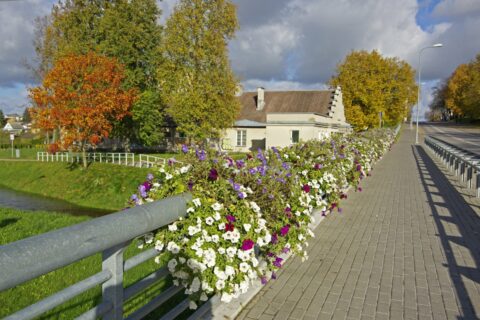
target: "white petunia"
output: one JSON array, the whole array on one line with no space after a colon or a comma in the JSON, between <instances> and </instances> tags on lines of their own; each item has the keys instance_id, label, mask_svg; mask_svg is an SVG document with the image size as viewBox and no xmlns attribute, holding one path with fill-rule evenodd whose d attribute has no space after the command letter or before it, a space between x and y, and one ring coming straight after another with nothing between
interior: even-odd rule
<instances>
[{"instance_id":1,"label":"white petunia","mask_svg":"<svg viewBox=\"0 0 480 320\"><path fill-rule=\"evenodd\" d=\"M214 217L215 220L217 221L221 219L221 217L219 213L220 212L215 212Z\"/></svg>"},{"instance_id":2,"label":"white petunia","mask_svg":"<svg viewBox=\"0 0 480 320\"><path fill-rule=\"evenodd\" d=\"M220 240L218 235L212 235L211 238L214 243L218 243L219 239Z\"/></svg>"},{"instance_id":3,"label":"white petunia","mask_svg":"<svg viewBox=\"0 0 480 320\"><path fill-rule=\"evenodd\" d=\"M201 206L201 202L199 198L194 199L192 200L193 204L197 207L200 207Z\"/></svg>"},{"instance_id":4,"label":"white petunia","mask_svg":"<svg viewBox=\"0 0 480 320\"><path fill-rule=\"evenodd\" d=\"M192 310L196 310L198 306L197 305L194 301L191 300L189 303L189 308Z\"/></svg>"},{"instance_id":5,"label":"white petunia","mask_svg":"<svg viewBox=\"0 0 480 320\"><path fill-rule=\"evenodd\" d=\"M249 264L245 262L241 262L239 266L240 271L244 273L248 272L248 271L250 268Z\"/></svg>"},{"instance_id":6,"label":"white petunia","mask_svg":"<svg viewBox=\"0 0 480 320\"><path fill-rule=\"evenodd\" d=\"M234 276L235 274L235 269L231 266L227 265L225 268L225 274L230 277Z\"/></svg>"},{"instance_id":7,"label":"white petunia","mask_svg":"<svg viewBox=\"0 0 480 320\"><path fill-rule=\"evenodd\" d=\"M161 240L156 240L155 245L155 250L159 251L159 252L163 250L164 246L163 242L159 241Z\"/></svg>"},{"instance_id":8,"label":"white petunia","mask_svg":"<svg viewBox=\"0 0 480 320\"><path fill-rule=\"evenodd\" d=\"M233 297L231 294L224 292L223 293L221 297L221 301L227 303L231 302L231 301Z\"/></svg>"},{"instance_id":9,"label":"white petunia","mask_svg":"<svg viewBox=\"0 0 480 320\"><path fill-rule=\"evenodd\" d=\"M208 296L203 292L200 296L200 301L206 301L208 300Z\"/></svg>"},{"instance_id":10,"label":"white petunia","mask_svg":"<svg viewBox=\"0 0 480 320\"><path fill-rule=\"evenodd\" d=\"M178 230L178 228L176 224L177 223L174 223L168 226L169 231L172 231L173 232Z\"/></svg>"},{"instance_id":11,"label":"white petunia","mask_svg":"<svg viewBox=\"0 0 480 320\"><path fill-rule=\"evenodd\" d=\"M216 211L220 211L223 207L223 204L221 204L217 202L215 203L212 205L211 204L212 209Z\"/></svg>"},{"instance_id":12,"label":"white petunia","mask_svg":"<svg viewBox=\"0 0 480 320\"><path fill-rule=\"evenodd\" d=\"M237 248L233 247L230 247L226 249L227 256L231 258L233 258L235 255L237 251Z\"/></svg>"},{"instance_id":13,"label":"white petunia","mask_svg":"<svg viewBox=\"0 0 480 320\"><path fill-rule=\"evenodd\" d=\"M219 224L218 227L219 230L224 230L225 228L225 222L224 224L223 222Z\"/></svg>"},{"instance_id":14,"label":"white petunia","mask_svg":"<svg viewBox=\"0 0 480 320\"><path fill-rule=\"evenodd\" d=\"M171 173L166 173L165 178L167 180L169 180L173 178L173 175L169 174Z\"/></svg>"},{"instance_id":15,"label":"white petunia","mask_svg":"<svg viewBox=\"0 0 480 320\"><path fill-rule=\"evenodd\" d=\"M226 252L225 248L221 247L219 249L218 247L218 252L221 254L225 254L225 250Z\"/></svg>"},{"instance_id":16,"label":"white petunia","mask_svg":"<svg viewBox=\"0 0 480 320\"><path fill-rule=\"evenodd\" d=\"M192 207L190 207L185 211L188 213L194 212L196 210Z\"/></svg>"},{"instance_id":17,"label":"white petunia","mask_svg":"<svg viewBox=\"0 0 480 320\"><path fill-rule=\"evenodd\" d=\"M225 288L225 281L220 279L216 281L215 287L218 289L216 290L221 290Z\"/></svg>"},{"instance_id":18,"label":"white petunia","mask_svg":"<svg viewBox=\"0 0 480 320\"><path fill-rule=\"evenodd\" d=\"M176 259L171 259L168 263L168 265L167 265L170 272L172 273L174 272L177 265L178 264Z\"/></svg>"},{"instance_id":19,"label":"white petunia","mask_svg":"<svg viewBox=\"0 0 480 320\"><path fill-rule=\"evenodd\" d=\"M192 282L190 288L191 292L195 293L199 291L201 286L201 282L198 277L195 277Z\"/></svg>"},{"instance_id":20,"label":"white petunia","mask_svg":"<svg viewBox=\"0 0 480 320\"><path fill-rule=\"evenodd\" d=\"M248 232L251 228L252 227L251 224L243 224L243 226L246 232Z\"/></svg>"},{"instance_id":21,"label":"white petunia","mask_svg":"<svg viewBox=\"0 0 480 320\"><path fill-rule=\"evenodd\" d=\"M214 220L214 218L213 218L210 216L206 218L205 221L206 224L211 226L213 224Z\"/></svg>"},{"instance_id":22,"label":"white petunia","mask_svg":"<svg viewBox=\"0 0 480 320\"><path fill-rule=\"evenodd\" d=\"M174 242L170 241L167 245L167 250L173 253L173 254L177 254L180 250L180 247Z\"/></svg>"}]
</instances>

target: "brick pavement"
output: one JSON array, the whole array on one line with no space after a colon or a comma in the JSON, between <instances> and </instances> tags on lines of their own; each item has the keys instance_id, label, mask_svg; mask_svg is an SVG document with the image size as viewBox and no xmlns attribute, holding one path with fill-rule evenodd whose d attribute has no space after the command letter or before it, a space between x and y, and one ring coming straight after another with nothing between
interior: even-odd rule
<instances>
[{"instance_id":1,"label":"brick pavement","mask_svg":"<svg viewBox=\"0 0 480 320\"><path fill-rule=\"evenodd\" d=\"M468 204L434 163L422 146L412 146L414 132L404 128L400 140L374 169L371 177L362 182L363 192L350 192L349 197L342 205L344 213L335 213L327 217L315 231L316 238L310 241L309 260L303 264L298 258L289 259L276 280L270 281L236 319L476 319L480 314L480 229L479 208Z\"/></svg>"}]
</instances>

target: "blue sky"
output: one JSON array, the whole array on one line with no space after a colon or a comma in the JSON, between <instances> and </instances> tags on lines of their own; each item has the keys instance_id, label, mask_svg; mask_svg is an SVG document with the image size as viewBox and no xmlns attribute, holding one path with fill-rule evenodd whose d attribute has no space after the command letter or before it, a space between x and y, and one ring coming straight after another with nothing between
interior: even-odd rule
<instances>
[{"instance_id":1,"label":"blue sky","mask_svg":"<svg viewBox=\"0 0 480 320\"><path fill-rule=\"evenodd\" d=\"M480 0L347 0L341 1L317 0L232 0L236 4L241 28L229 46L232 67L247 91L261 85L270 90L324 89L326 83L335 72L336 65L352 50L377 50L385 56L396 56L417 68L418 52L421 48L441 41L445 47L437 50L426 50L422 55L422 82L426 82L422 97L424 107L431 98L431 89L440 79L448 77L458 64L470 61L480 50L480 41L478 35L480 28ZM28 103L26 87L34 85L21 60L33 58L33 19L37 16L47 14L55 1L35 0L19 0L15 1L0 1L0 19L2 23L0 34L0 107L6 113L16 112L21 113ZM158 3L164 12L163 22L171 11L177 0L165 0Z\"/></svg>"}]
</instances>

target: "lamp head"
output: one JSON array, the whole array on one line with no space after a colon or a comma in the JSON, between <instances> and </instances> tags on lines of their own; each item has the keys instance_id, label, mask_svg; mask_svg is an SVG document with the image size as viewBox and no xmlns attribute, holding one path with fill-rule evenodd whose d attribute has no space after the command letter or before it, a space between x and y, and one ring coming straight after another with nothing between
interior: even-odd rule
<instances>
[{"instance_id":1,"label":"lamp head","mask_svg":"<svg viewBox=\"0 0 480 320\"><path fill-rule=\"evenodd\" d=\"M443 47L443 44L441 43L437 43L432 46L436 48L439 47Z\"/></svg>"}]
</instances>

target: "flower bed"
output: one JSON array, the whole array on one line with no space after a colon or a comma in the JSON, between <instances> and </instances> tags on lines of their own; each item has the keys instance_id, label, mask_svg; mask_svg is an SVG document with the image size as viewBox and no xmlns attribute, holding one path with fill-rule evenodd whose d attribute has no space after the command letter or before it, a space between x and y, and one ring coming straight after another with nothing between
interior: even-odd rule
<instances>
[{"instance_id":1,"label":"flower bed","mask_svg":"<svg viewBox=\"0 0 480 320\"><path fill-rule=\"evenodd\" d=\"M292 252L307 260L308 238L315 236L309 226L313 219L312 214L316 207L324 215L336 211L341 212L340 200L347 197L345 190L351 186L360 191L359 183L370 171L373 163L388 151L395 138L392 130L374 130L363 134L334 135L327 141L310 141L282 149L275 149L249 154L243 160L234 160L227 155L211 150L189 149L186 145L182 149L186 156L185 165L180 167L172 158L154 177L151 173L130 200L132 204L138 205L187 191L193 194L194 199L189 205L187 218L179 220L152 235L146 236L145 243L154 245L159 252L156 262L165 262L174 279L174 284L184 286L191 299L190 308L196 309L198 301L207 301L209 294L220 293L222 302L229 302L248 290L252 281L266 282L270 278L276 279L276 272L283 264L282 253Z\"/></svg>"}]
</instances>

